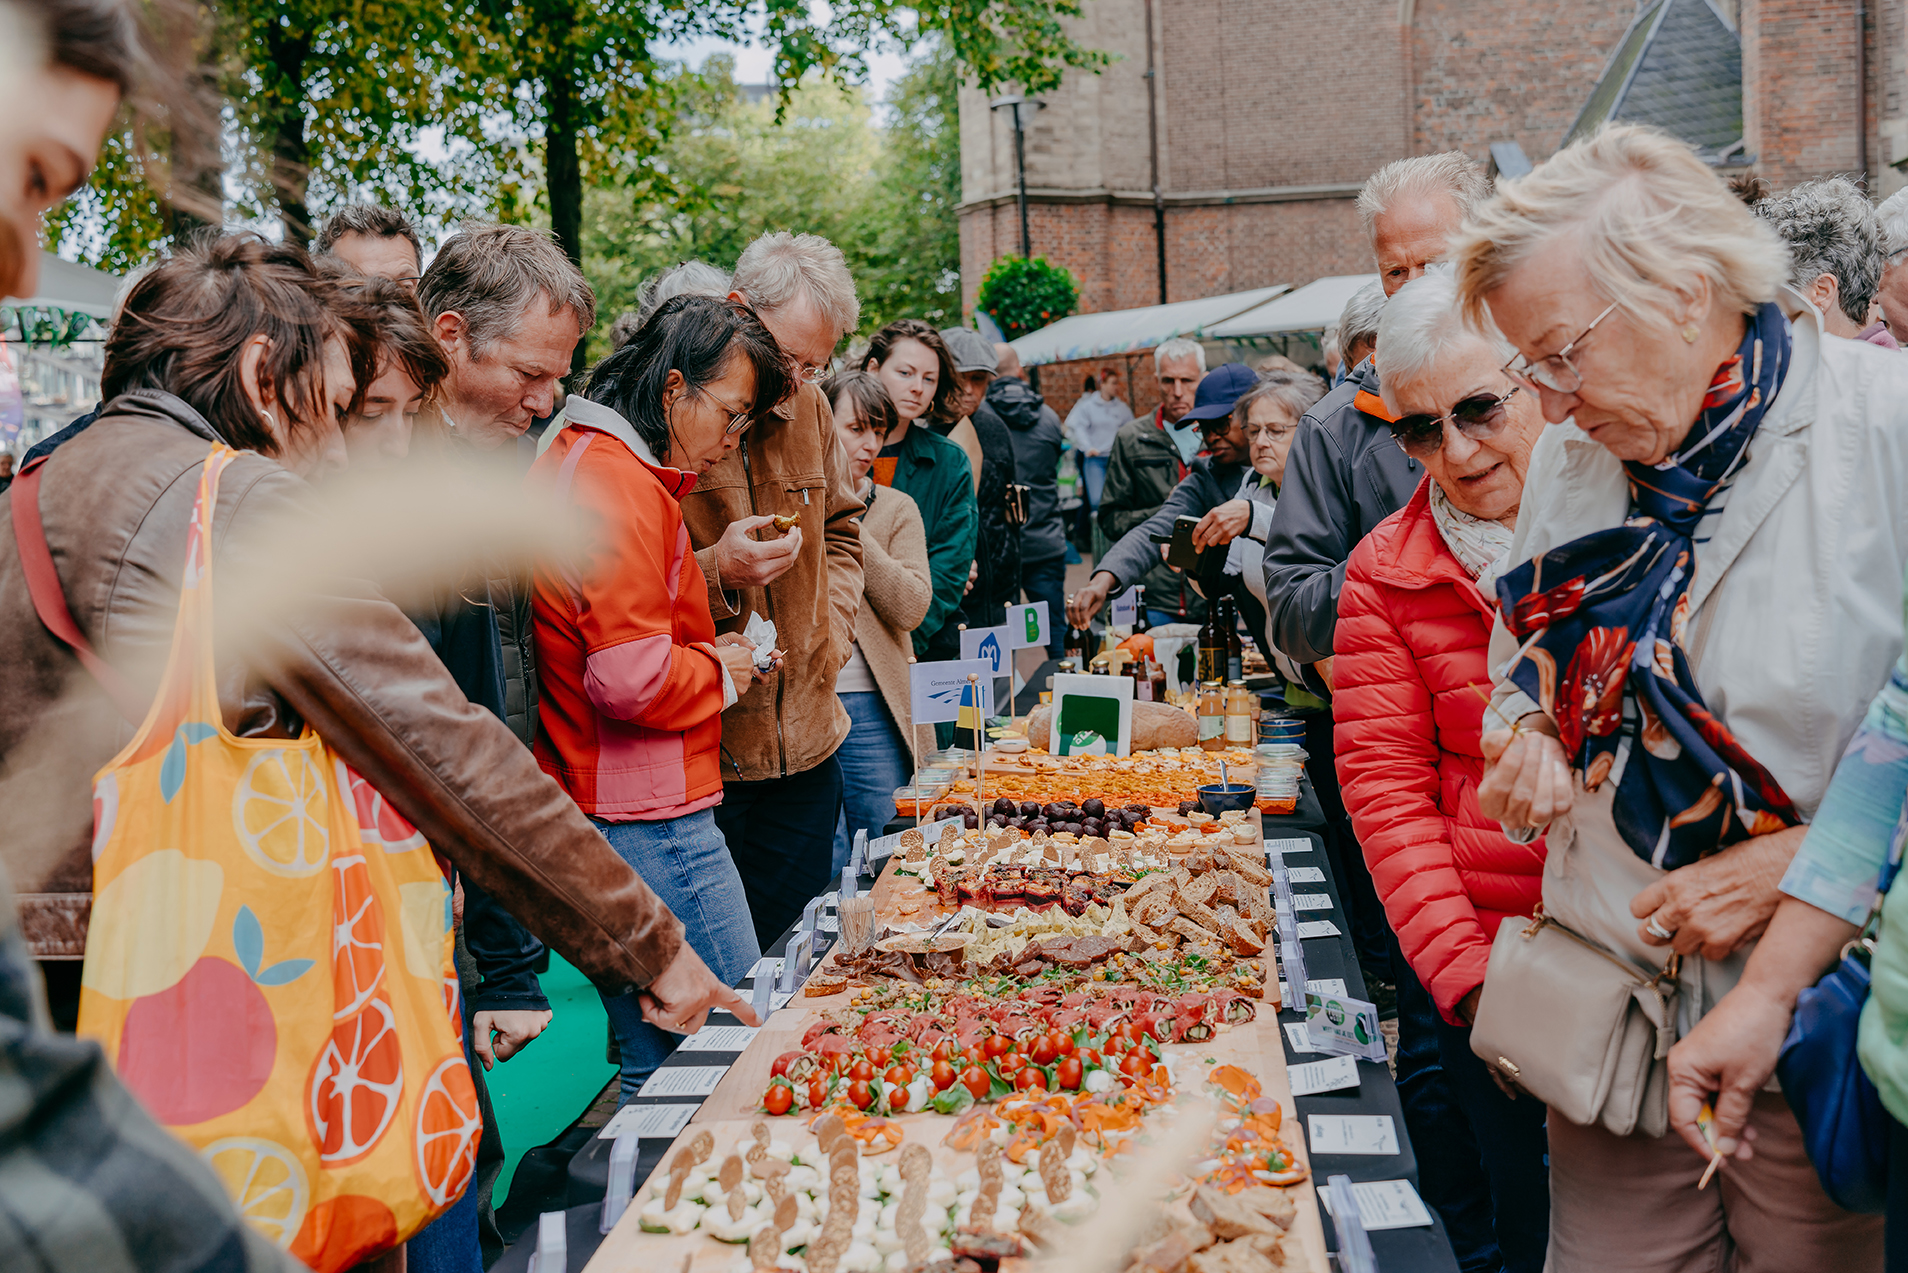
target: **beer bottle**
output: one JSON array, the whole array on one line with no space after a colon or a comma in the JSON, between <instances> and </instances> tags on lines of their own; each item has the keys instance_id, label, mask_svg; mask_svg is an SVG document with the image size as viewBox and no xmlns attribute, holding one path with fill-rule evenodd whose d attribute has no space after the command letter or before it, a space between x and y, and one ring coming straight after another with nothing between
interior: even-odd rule
<instances>
[{"instance_id":1,"label":"beer bottle","mask_svg":"<svg viewBox=\"0 0 1908 1273\"><path fill-rule=\"evenodd\" d=\"M1226 642L1226 676L1228 683L1243 680L1243 645L1238 626L1235 601L1231 596L1221 597L1225 608L1224 623L1224 634Z\"/></svg>"},{"instance_id":2,"label":"beer bottle","mask_svg":"<svg viewBox=\"0 0 1908 1273\"><path fill-rule=\"evenodd\" d=\"M1145 590L1143 585L1135 585L1135 615L1132 627L1133 636L1150 631L1150 623L1147 616Z\"/></svg>"},{"instance_id":3,"label":"beer bottle","mask_svg":"<svg viewBox=\"0 0 1908 1273\"><path fill-rule=\"evenodd\" d=\"M1200 683L1223 682L1226 664L1226 651L1223 634L1219 624L1218 613L1219 608L1216 602L1207 607L1207 615L1200 629L1198 641L1199 650L1197 674Z\"/></svg>"},{"instance_id":4,"label":"beer bottle","mask_svg":"<svg viewBox=\"0 0 1908 1273\"><path fill-rule=\"evenodd\" d=\"M1076 667L1083 669L1087 666L1091 642L1090 634L1087 630L1073 627L1070 621L1064 638L1063 657L1073 661ZM1073 596L1069 594L1066 599L1069 612L1071 612Z\"/></svg>"}]
</instances>

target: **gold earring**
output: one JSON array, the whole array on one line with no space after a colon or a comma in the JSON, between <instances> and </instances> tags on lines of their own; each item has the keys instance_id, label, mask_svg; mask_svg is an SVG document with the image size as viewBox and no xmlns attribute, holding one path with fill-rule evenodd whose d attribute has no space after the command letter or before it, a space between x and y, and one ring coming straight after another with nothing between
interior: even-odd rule
<instances>
[{"instance_id":1,"label":"gold earring","mask_svg":"<svg viewBox=\"0 0 1908 1273\"><path fill-rule=\"evenodd\" d=\"M1687 343L1694 344L1700 335L1700 329L1695 323L1690 323L1681 330L1682 337Z\"/></svg>"}]
</instances>

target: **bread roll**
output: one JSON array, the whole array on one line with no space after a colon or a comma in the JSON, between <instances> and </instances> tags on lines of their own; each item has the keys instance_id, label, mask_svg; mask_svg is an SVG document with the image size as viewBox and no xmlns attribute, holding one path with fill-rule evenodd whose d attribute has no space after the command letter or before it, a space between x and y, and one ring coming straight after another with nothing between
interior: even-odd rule
<instances>
[{"instance_id":1,"label":"bread roll","mask_svg":"<svg viewBox=\"0 0 1908 1273\"><path fill-rule=\"evenodd\" d=\"M1197 722L1191 714L1169 704L1136 701L1133 705L1131 749L1135 751L1196 746L1198 742ZM1032 746L1051 751L1051 705L1042 705L1029 715L1027 735Z\"/></svg>"}]
</instances>

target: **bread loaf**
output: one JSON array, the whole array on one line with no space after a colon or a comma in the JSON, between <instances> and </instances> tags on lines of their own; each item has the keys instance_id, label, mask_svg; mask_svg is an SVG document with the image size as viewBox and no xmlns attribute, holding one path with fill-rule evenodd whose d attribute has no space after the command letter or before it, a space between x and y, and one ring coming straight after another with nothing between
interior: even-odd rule
<instances>
[{"instance_id":1,"label":"bread loaf","mask_svg":"<svg viewBox=\"0 0 1908 1273\"><path fill-rule=\"evenodd\" d=\"M1169 704L1136 701L1133 706L1131 748L1134 752L1164 748L1192 747L1198 744L1197 722L1191 714ZM1029 715L1027 735L1032 746L1051 751L1050 726L1052 711L1051 704L1038 707Z\"/></svg>"}]
</instances>

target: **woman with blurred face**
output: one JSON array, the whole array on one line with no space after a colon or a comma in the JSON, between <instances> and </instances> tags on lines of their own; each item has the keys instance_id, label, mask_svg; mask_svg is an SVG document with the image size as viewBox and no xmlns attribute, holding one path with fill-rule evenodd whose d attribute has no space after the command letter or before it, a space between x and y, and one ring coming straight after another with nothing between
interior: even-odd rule
<instances>
[{"instance_id":1,"label":"woman with blurred face","mask_svg":"<svg viewBox=\"0 0 1908 1273\"><path fill-rule=\"evenodd\" d=\"M918 506L904 491L875 484L870 475L883 442L899 423L881 379L867 372L846 371L829 378L821 387L832 405L838 438L867 509L860 522L864 586L852 656L836 677L836 691L853 725L837 752L843 775L843 811L836 830L833 869L837 875L848 860L854 833L864 830L878 836L895 812L894 791L909 782L914 756L900 723L909 719L909 634L921 622L933 598L925 529Z\"/></svg>"},{"instance_id":2,"label":"woman with blurred face","mask_svg":"<svg viewBox=\"0 0 1908 1273\"><path fill-rule=\"evenodd\" d=\"M1855 850L1807 831L1849 741L1902 650L1901 581L1908 550L1908 365L1867 344L1824 338L1814 311L1786 286L1787 251L1685 144L1644 128L1608 127L1499 187L1449 248L1466 312L1492 317L1519 354L1509 371L1552 424L1533 450L1489 657L1497 670L1478 807L1523 839L1548 826L1542 897L1545 916L1672 991L1669 1028L1681 1037L1663 1073L1647 1055L1624 1073L1642 1101L1550 1111L1551 1270L1683 1269L1737 1260L1745 1267L1871 1269L1881 1266L1881 1221L1838 1209L1807 1162L1798 1121L1780 1094L1765 1090L1797 993L1830 966L1873 896L1883 844ZM1714 1190L1696 1188L1712 1143L1696 1117L1715 1094L1714 1147L1727 1157ZM1493 1017L1488 981L1481 1016Z\"/></svg>"},{"instance_id":3,"label":"woman with blurred face","mask_svg":"<svg viewBox=\"0 0 1908 1273\"><path fill-rule=\"evenodd\" d=\"M917 506L924 523L937 528L928 549L934 597L912 636L913 651L922 660L959 657L958 614L975 564L980 525L971 464L965 451L927 426L926 417L955 418L959 388L953 361L939 332L924 322L909 319L888 324L872 337L864 371L876 377L892 402L897 421L870 469L873 482L906 493Z\"/></svg>"},{"instance_id":4,"label":"woman with blurred face","mask_svg":"<svg viewBox=\"0 0 1908 1273\"><path fill-rule=\"evenodd\" d=\"M1237 498L1205 515L1204 523L1208 536L1222 523L1239 528L1227 548L1226 575L1237 575L1265 613L1264 539L1284 476L1285 466L1300 419L1326 392L1324 381L1309 372L1277 370L1263 373L1257 384L1239 399L1231 416L1245 442L1250 469L1243 477ZM1265 631L1256 635L1262 647L1275 662L1283 660ZM1287 662L1279 665L1288 678L1296 679L1298 670Z\"/></svg>"},{"instance_id":5,"label":"woman with blurred face","mask_svg":"<svg viewBox=\"0 0 1908 1273\"><path fill-rule=\"evenodd\" d=\"M1510 552L1533 448L1544 426L1537 402L1502 370L1512 351L1500 336L1472 328L1462 319L1450 270L1436 266L1392 296L1379 322L1384 394L1396 443L1428 472L1410 501L1362 540L1350 557L1339 603L1334 690L1335 754L1347 809L1408 966L1438 1010L1423 1046L1436 1048L1458 1106L1471 1124L1490 1187L1497 1244L1511 1273L1540 1273L1547 1250L1549 1201L1545 1181L1545 1107L1535 1099L1509 1100L1470 1047L1470 1032L1495 932L1508 917L1530 914L1539 901L1543 845L1515 843L1477 811L1475 793L1484 765L1479 743L1488 681L1487 650L1496 608L1496 577ZM1400 1025L1409 1036L1423 1018L1405 1013Z\"/></svg>"}]
</instances>

